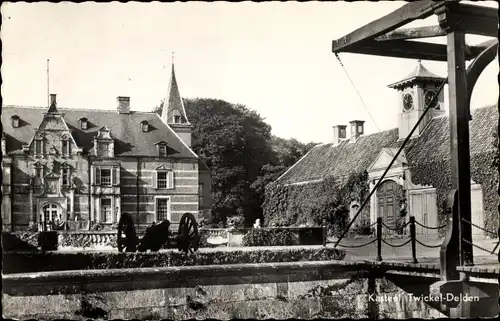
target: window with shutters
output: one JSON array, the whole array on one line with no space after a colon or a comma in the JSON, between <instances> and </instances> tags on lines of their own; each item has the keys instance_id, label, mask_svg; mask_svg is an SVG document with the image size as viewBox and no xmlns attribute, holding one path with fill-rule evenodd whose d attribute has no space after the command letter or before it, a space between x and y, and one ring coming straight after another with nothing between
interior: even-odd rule
<instances>
[{"instance_id":1,"label":"window with shutters","mask_svg":"<svg viewBox=\"0 0 500 321\"><path fill-rule=\"evenodd\" d=\"M100 186L110 186L117 185L120 180L120 169L118 166L108 167L101 167L97 166L92 168L92 184Z\"/></svg>"},{"instance_id":2,"label":"window with shutters","mask_svg":"<svg viewBox=\"0 0 500 321\"><path fill-rule=\"evenodd\" d=\"M164 220L169 219L169 199L167 198L157 198L156 201L156 222L160 222Z\"/></svg>"},{"instance_id":3,"label":"window with shutters","mask_svg":"<svg viewBox=\"0 0 500 321\"><path fill-rule=\"evenodd\" d=\"M165 170L158 170L155 172L154 183L154 188L161 189L173 189L174 187L174 175L173 171Z\"/></svg>"}]
</instances>

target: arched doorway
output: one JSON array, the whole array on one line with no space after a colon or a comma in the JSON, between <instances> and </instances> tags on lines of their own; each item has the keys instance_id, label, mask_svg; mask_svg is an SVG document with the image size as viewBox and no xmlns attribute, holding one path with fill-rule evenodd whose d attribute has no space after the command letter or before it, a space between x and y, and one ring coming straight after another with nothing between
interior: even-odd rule
<instances>
[{"instance_id":1,"label":"arched doorway","mask_svg":"<svg viewBox=\"0 0 500 321\"><path fill-rule=\"evenodd\" d=\"M399 218L399 214L401 191L401 186L395 182L391 180L387 180L381 184L376 193L378 207L378 211L377 216L382 217L383 223L391 228L395 228ZM393 232L386 229L382 231L386 234L392 234Z\"/></svg>"}]
</instances>

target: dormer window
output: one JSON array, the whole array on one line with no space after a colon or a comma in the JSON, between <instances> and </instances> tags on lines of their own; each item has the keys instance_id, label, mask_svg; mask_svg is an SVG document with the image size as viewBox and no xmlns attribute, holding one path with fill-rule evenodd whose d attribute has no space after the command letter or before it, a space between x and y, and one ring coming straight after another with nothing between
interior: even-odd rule
<instances>
[{"instance_id":1,"label":"dormer window","mask_svg":"<svg viewBox=\"0 0 500 321\"><path fill-rule=\"evenodd\" d=\"M98 134L96 138L94 138L94 144L95 152L96 156L101 157L114 157L114 142L112 137L111 136L111 131L106 127L102 127L98 132Z\"/></svg>"},{"instance_id":2,"label":"dormer window","mask_svg":"<svg viewBox=\"0 0 500 321\"><path fill-rule=\"evenodd\" d=\"M166 157L167 155L167 146L165 145L160 145L159 148L159 156L162 157Z\"/></svg>"},{"instance_id":3,"label":"dormer window","mask_svg":"<svg viewBox=\"0 0 500 321\"><path fill-rule=\"evenodd\" d=\"M13 128L17 128L19 127L19 123L20 119L19 116L15 115L11 117L12 122L12 126Z\"/></svg>"},{"instance_id":4,"label":"dormer window","mask_svg":"<svg viewBox=\"0 0 500 321\"><path fill-rule=\"evenodd\" d=\"M83 117L85 118L80 118L80 128L83 130L87 130L88 128L88 123L87 118Z\"/></svg>"},{"instance_id":5,"label":"dormer window","mask_svg":"<svg viewBox=\"0 0 500 321\"><path fill-rule=\"evenodd\" d=\"M339 137L340 138L346 138L346 129L344 128L340 128Z\"/></svg>"},{"instance_id":6,"label":"dormer window","mask_svg":"<svg viewBox=\"0 0 500 321\"><path fill-rule=\"evenodd\" d=\"M182 118L178 110L174 110L173 113L174 120L173 118L173 120L175 124L179 124L182 123Z\"/></svg>"},{"instance_id":7,"label":"dormer window","mask_svg":"<svg viewBox=\"0 0 500 321\"><path fill-rule=\"evenodd\" d=\"M149 130L149 125L147 121L142 121L141 124L141 128L143 132L148 132Z\"/></svg>"}]
</instances>

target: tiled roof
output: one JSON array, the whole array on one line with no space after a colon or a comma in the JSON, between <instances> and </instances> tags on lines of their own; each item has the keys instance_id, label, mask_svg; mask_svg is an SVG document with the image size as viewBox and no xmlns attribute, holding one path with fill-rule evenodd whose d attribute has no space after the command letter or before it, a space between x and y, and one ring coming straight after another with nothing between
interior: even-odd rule
<instances>
[{"instance_id":1,"label":"tiled roof","mask_svg":"<svg viewBox=\"0 0 500 321\"><path fill-rule=\"evenodd\" d=\"M345 177L353 173L366 170L375 160L382 148L396 148L402 145L402 140L398 140L398 128L360 137L356 142L352 143L345 141L336 146L332 144L323 144L315 147L280 178L276 182L286 184L313 181L329 176L334 177ZM411 140L405 147L405 154L409 164L432 162L449 158L449 119L445 116L432 119L420 136ZM473 120L469 122L470 134L470 143L471 155L477 154L493 150L493 133L498 120L498 115L495 105L476 109L472 111Z\"/></svg>"},{"instance_id":2,"label":"tiled roof","mask_svg":"<svg viewBox=\"0 0 500 321\"><path fill-rule=\"evenodd\" d=\"M194 158L198 157L181 140L177 134L163 122L155 112L132 112L128 114L120 114L115 110L99 110L58 108L69 128L78 146L83 148L83 152L87 152L93 148L93 140L99 129L105 126L111 130L111 134L115 140L115 156L157 156L158 154L155 143L159 141L165 141L168 145L168 152L172 157L187 158ZM12 106L3 106L1 115L3 128L7 138L6 142L8 152L21 152L23 144L28 144L42 121L47 108ZM20 124L19 128L13 128L10 117L17 114L20 118ZM79 120L82 118L87 118L88 124L88 130L81 130ZM141 121L147 121L149 125L149 132L143 132L140 125Z\"/></svg>"}]
</instances>

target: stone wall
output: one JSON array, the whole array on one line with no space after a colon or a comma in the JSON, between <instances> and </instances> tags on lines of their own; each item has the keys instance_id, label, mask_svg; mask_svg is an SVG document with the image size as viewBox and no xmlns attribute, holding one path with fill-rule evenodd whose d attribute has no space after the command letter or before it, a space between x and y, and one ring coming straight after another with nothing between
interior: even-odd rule
<instances>
[{"instance_id":1,"label":"stone wall","mask_svg":"<svg viewBox=\"0 0 500 321\"><path fill-rule=\"evenodd\" d=\"M7 318L56 318L79 319L87 318L160 319L204 319L211 318L224 320L235 318L275 319L300 318L374 318L443 317L443 314L422 302L410 301L409 294L386 279L382 278L374 279L359 268L356 264L347 262L296 262L290 263L254 264L217 266L108 270L70 271L9 275L4 275L3 313ZM383 297L398 297L399 301L376 300Z\"/></svg>"}]
</instances>

